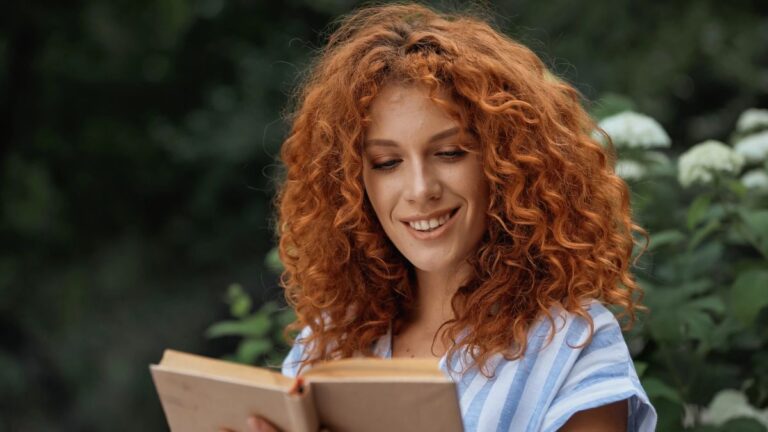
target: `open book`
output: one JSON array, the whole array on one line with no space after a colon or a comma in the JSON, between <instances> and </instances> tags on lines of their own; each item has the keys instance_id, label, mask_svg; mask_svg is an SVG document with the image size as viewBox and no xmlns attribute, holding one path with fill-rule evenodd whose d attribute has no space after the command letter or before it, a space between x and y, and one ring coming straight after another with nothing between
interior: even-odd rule
<instances>
[{"instance_id":1,"label":"open book","mask_svg":"<svg viewBox=\"0 0 768 432\"><path fill-rule=\"evenodd\" d=\"M391 432L395 431L448 432L463 430L455 384L439 369L437 360L359 358L331 361L315 365L294 379L268 369L253 367L170 350L166 350L159 364L150 366L152 376L172 432L214 432L224 428L239 432L246 432L246 419L252 415L263 416L284 432L316 432L322 427L332 432Z\"/></svg>"}]
</instances>

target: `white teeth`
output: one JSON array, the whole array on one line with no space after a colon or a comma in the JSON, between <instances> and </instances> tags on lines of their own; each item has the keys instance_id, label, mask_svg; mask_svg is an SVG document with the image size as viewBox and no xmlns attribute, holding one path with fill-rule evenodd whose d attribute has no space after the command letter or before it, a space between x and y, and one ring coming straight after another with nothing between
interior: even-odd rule
<instances>
[{"instance_id":1,"label":"white teeth","mask_svg":"<svg viewBox=\"0 0 768 432\"><path fill-rule=\"evenodd\" d=\"M425 231L433 229L438 227L445 223L450 217L451 213L450 212L438 218L434 218L427 220L422 220L413 222L409 222L410 226L415 229L421 231Z\"/></svg>"}]
</instances>

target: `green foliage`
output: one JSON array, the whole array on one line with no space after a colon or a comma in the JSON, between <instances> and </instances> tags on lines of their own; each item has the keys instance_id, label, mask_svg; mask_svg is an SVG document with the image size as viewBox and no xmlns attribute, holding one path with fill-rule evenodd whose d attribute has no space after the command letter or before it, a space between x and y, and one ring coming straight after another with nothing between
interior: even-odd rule
<instances>
[{"instance_id":1,"label":"green foliage","mask_svg":"<svg viewBox=\"0 0 768 432\"><path fill-rule=\"evenodd\" d=\"M272 366L281 364L283 358L289 348L283 338L283 330L286 325L295 319L295 315L291 309L281 309L273 302L266 302L256 311L251 311L252 299L239 284L233 284L228 287L227 300L233 320L220 321L210 326L204 334L209 338L216 338L228 336L234 336L239 338L238 346L235 353L223 358L245 364L265 363Z\"/></svg>"},{"instance_id":2,"label":"green foliage","mask_svg":"<svg viewBox=\"0 0 768 432\"><path fill-rule=\"evenodd\" d=\"M650 244L635 275L645 292L644 303L651 309L638 336L645 340L642 350L634 353L636 364L642 365L641 381L660 416L658 431L690 430L701 431L764 431L768 425L768 389L765 369L767 357L760 353L768 347L768 255L766 251L768 232L768 189L750 189L726 172L720 173L715 162L712 166L713 178L686 189L680 186L674 170L666 172L647 170L642 178L628 180L632 193L634 211L639 222L650 234ZM667 217L659 217L662 208L670 202L677 206L663 210ZM638 150L619 148L619 156ZM727 399L724 395L725 388L737 396ZM708 167L713 161L702 159L697 162Z\"/></svg>"},{"instance_id":3,"label":"green foliage","mask_svg":"<svg viewBox=\"0 0 768 432\"><path fill-rule=\"evenodd\" d=\"M738 275L731 288L731 313L743 323L747 326L753 325L756 318L760 311L768 305L768 270L751 270Z\"/></svg>"}]
</instances>

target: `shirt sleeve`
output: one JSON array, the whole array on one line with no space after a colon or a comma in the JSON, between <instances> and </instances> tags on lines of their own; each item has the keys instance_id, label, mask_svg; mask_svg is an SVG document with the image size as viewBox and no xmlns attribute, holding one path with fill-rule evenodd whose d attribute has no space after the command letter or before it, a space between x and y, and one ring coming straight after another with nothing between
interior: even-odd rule
<instances>
[{"instance_id":1,"label":"shirt sleeve","mask_svg":"<svg viewBox=\"0 0 768 432\"><path fill-rule=\"evenodd\" d=\"M311 332L310 327L306 326L302 330L296 339L291 349L284 360L282 366L282 374L289 377L296 377L301 363L305 359L304 356L305 349L303 341Z\"/></svg>"},{"instance_id":2,"label":"shirt sleeve","mask_svg":"<svg viewBox=\"0 0 768 432\"><path fill-rule=\"evenodd\" d=\"M593 337L589 345L584 346L555 396L545 416L542 431L554 431L563 426L574 413L628 399L628 417L627 432L651 432L655 430L657 421L657 414L639 380L618 322L612 312L596 301L589 306L589 312L593 319L595 327Z\"/></svg>"}]
</instances>

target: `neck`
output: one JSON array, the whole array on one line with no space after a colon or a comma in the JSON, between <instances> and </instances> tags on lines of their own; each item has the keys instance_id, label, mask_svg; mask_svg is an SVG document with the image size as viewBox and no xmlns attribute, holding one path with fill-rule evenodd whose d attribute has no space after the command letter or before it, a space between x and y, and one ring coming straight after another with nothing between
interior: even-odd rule
<instances>
[{"instance_id":1,"label":"neck","mask_svg":"<svg viewBox=\"0 0 768 432\"><path fill-rule=\"evenodd\" d=\"M413 322L424 325L438 327L447 320L455 318L451 306L451 299L460 286L465 283L471 271L469 263L464 262L450 270L431 271L415 270L418 289L418 308L414 311Z\"/></svg>"}]
</instances>

